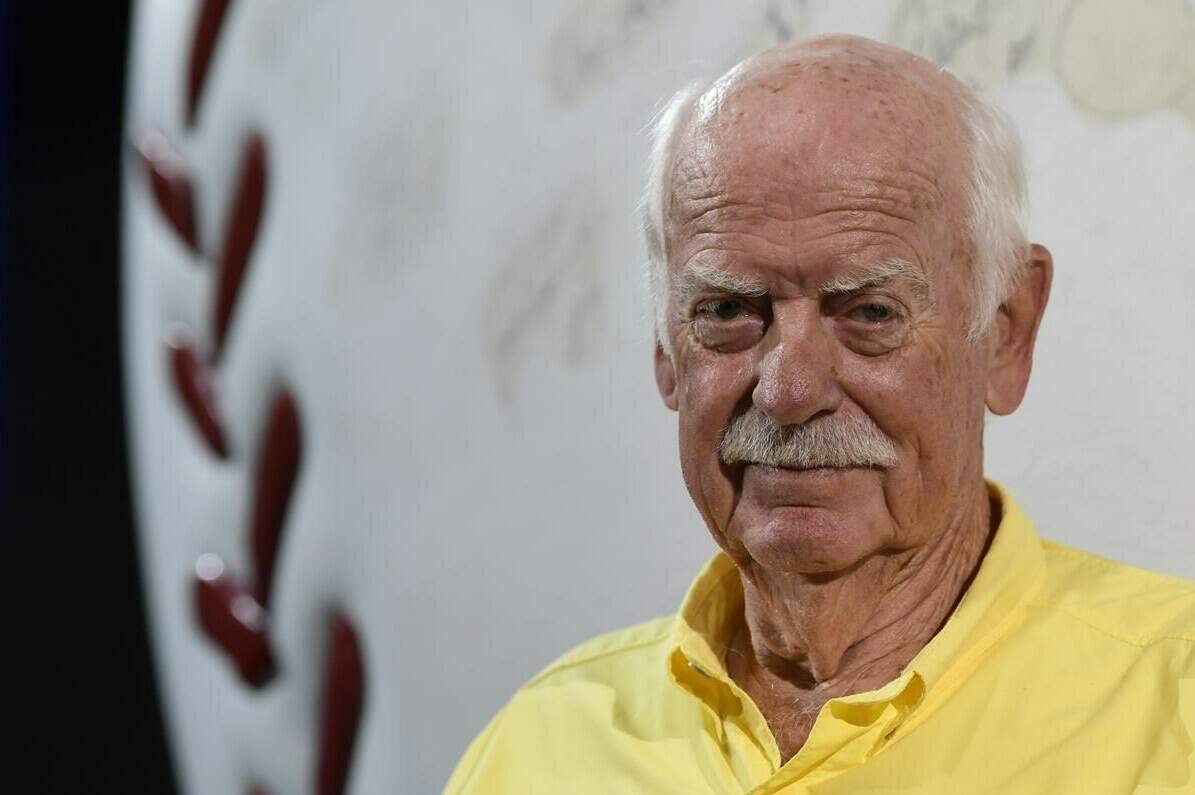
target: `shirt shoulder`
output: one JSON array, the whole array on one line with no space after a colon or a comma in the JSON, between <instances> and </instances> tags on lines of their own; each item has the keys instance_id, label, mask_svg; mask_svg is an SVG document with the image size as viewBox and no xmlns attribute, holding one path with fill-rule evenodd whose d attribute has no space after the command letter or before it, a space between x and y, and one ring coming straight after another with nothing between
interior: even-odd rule
<instances>
[{"instance_id":1,"label":"shirt shoulder","mask_svg":"<svg viewBox=\"0 0 1195 795\"><path fill-rule=\"evenodd\" d=\"M530 782L539 780L545 787L553 779L552 769L563 763L567 769L570 756L576 749L594 750L591 743L608 726L608 701L617 693L638 701L645 695L638 691L651 686L653 666L663 668L662 650L675 628L674 615L651 620L593 637L560 655L521 686L469 745L444 789L445 795L526 793L534 791ZM551 753L553 744L566 746Z\"/></svg>"},{"instance_id":2,"label":"shirt shoulder","mask_svg":"<svg viewBox=\"0 0 1195 795\"><path fill-rule=\"evenodd\" d=\"M1130 644L1143 647L1162 640L1171 640L1195 646L1195 582L1134 567L1050 540L1042 540L1047 569L1046 583L1033 601L1038 608L1064 613L1096 630Z\"/></svg>"},{"instance_id":3,"label":"shirt shoulder","mask_svg":"<svg viewBox=\"0 0 1195 795\"><path fill-rule=\"evenodd\" d=\"M541 684L567 676L572 672L580 672L623 662L638 662L638 658L651 655L672 634L675 624L675 616L665 616L599 635L583 642L562 654L537 673L518 692L534 688Z\"/></svg>"}]
</instances>

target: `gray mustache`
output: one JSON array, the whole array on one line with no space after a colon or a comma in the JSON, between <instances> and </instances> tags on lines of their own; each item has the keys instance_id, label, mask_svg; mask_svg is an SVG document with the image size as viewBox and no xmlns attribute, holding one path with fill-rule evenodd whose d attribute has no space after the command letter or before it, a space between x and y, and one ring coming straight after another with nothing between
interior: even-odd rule
<instances>
[{"instance_id":1,"label":"gray mustache","mask_svg":"<svg viewBox=\"0 0 1195 795\"><path fill-rule=\"evenodd\" d=\"M837 413L825 416L800 425L780 425L753 405L748 411L733 419L720 445L721 459L728 464L741 463L760 464L800 469L828 467L887 467L895 465L897 458L893 443L869 418Z\"/></svg>"}]
</instances>

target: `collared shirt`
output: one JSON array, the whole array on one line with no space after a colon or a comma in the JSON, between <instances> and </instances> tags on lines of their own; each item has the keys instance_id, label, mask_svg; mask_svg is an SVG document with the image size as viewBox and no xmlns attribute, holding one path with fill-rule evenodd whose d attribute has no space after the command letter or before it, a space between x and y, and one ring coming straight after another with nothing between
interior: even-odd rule
<instances>
[{"instance_id":1,"label":"collared shirt","mask_svg":"<svg viewBox=\"0 0 1195 795\"><path fill-rule=\"evenodd\" d=\"M1038 538L1032 524L1003 488L989 480L989 489L1001 504L1001 522L976 577L944 626L894 680L877 689L829 700L823 705L803 747L786 763L758 706L728 675L723 661L732 630L742 618L743 596L737 569L724 553L714 557L691 585L678 614L594 638L561 657L521 688L470 745L445 789L447 795L674 793L678 795L800 793L1083 793L1195 793L1195 583L1142 571Z\"/></svg>"}]
</instances>

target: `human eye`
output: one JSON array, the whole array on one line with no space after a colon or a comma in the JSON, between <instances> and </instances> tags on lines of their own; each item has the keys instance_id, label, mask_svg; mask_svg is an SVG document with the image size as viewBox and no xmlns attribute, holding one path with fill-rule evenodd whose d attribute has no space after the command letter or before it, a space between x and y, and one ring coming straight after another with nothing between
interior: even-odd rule
<instances>
[{"instance_id":1,"label":"human eye","mask_svg":"<svg viewBox=\"0 0 1195 795\"><path fill-rule=\"evenodd\" d=\"M883 302L873 301L857 305L850 310L848 316L853 319L870 325L879 325L896 320L899 314L897 309Z\"/></svg>"},{"instance_id":2,"label":"human eye","mask_svg":"<svg viewBox=\"0 0 1195 795\"><path fill-rule=\"evenodd\" d=\"M881 296L863 296L847 304L839 315L840 336L848 347L863 355L878 355L899 347L906 341L910 325L908 320L909 316L899 301Z\"/></svg>"},{"instance_id":3,"label":"human eye","mask_svg":"<svg viewBox=\"0 0 1195 795\"><path fill-rule=\"evenodd\" d=\"M698 313L709 313L724 321L731 321L741 316L747 309L740 300L723 298L706 302L698 307Z\"/></svg>"},{"instance_id":4,"label":"human eye","mask_svg":"<svg viewBox=\"0 0 1195 795\"><path fill-rule=\"evenodd\" d=\"M722 352L734 352L742 350L754 344L762 337L764 329L764 319L751 303L741 298L724 296L705 300L697 304L693 310L692 327L694 335L701 345Z\"/></svg>"}]
</instances>

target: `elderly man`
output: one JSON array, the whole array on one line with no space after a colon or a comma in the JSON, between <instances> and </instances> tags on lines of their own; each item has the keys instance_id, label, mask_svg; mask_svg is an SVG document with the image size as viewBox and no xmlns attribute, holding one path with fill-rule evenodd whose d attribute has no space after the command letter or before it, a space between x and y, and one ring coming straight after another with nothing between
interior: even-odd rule
<instances>
[{"instance_id":1,"label":"elderly man","mask_svg":"<svg viewBox=\"0 0 1195 795\"><path fill-rule=\"evenodd\" d=\"M1195 585L1113 563L1041 539L1006 490L982 476L984 407L1000 415L1015 411L1027 388L1035 338L1049 295L1053 263L1047 249L1025 242L1018 217L1024 188L1016 136L991 109L953 78L917 56L863 39L829 37L775 47L740 64L706 89L682 91L661 113L645 202L657 331L654 373L665 404L677 413L684 482L721 551L696 578L677 615L596 638L560 658L519 690L467 750L447 788L448 793L1106 793L1195 791Z\"/></svg>"}]
</instances>

